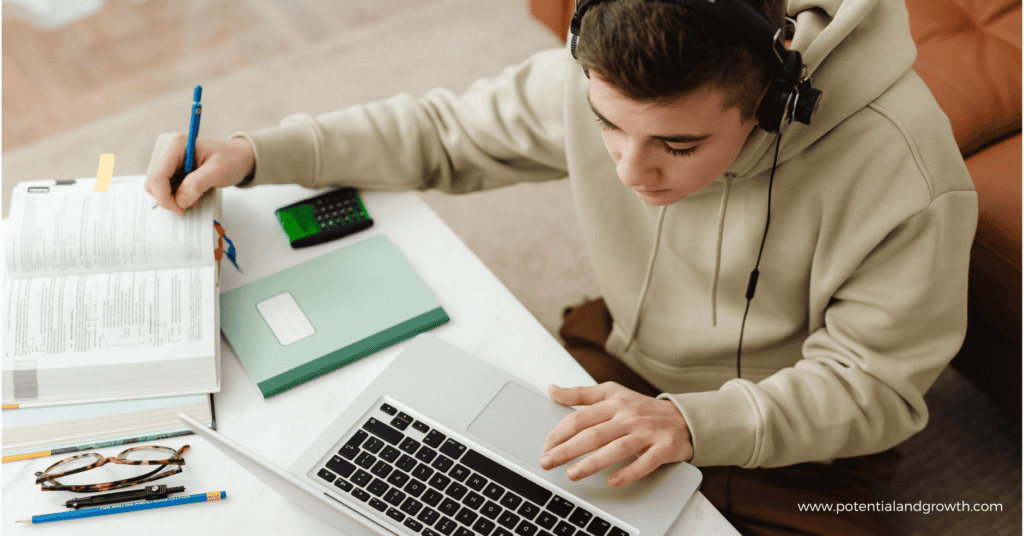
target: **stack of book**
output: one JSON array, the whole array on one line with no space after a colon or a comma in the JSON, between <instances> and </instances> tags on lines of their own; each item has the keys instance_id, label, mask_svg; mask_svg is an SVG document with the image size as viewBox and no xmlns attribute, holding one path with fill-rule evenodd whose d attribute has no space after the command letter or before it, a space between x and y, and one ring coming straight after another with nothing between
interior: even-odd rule
<instances>
[{"instance_id":1,"label":"stack of book","mask_svg":"<svg viewBox=\"0 0 1024 536\"><path fill-rule=\"evenodd\" d=\"M182 216L157 207L144 188L144 176L113 178L105 191L95 191L96 179L21 182L13 190L8 218L3 225L5 256L3 267L4 294L2 380L3 462L188 434L176 416L180 410L214 427L213 393L220 390L220 343L219 266L214 221L220 217L220 195L216 188Z\"/></svg>"}]
</instances>

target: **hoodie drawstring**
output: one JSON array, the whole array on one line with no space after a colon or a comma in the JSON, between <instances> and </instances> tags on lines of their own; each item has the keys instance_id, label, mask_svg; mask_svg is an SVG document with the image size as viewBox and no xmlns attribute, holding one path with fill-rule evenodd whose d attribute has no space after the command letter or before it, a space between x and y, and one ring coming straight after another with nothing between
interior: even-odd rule
<instances>
[{"instance_id":1,"label":"hoodie drawstring","mask_svg":"<svg viewBox=\"0 0 1024 536\"><path fill-rule=\"evenodd\" d=\"M632 324L629 330L629 342L631 342L636 338L639 320L640 309L648 290L654 263L659 247L662 226L666 212L667 205L663 205L659 209L652 249L647 267L645 276L635 308L632 320Z\"/></svg>"},{"instance_id":2,"label":"hoodie drawstring","mask_svg":"<svg viewBox=\"0 0 1024 536\"><path fill-rule=\"evenodd\" d=\"M732 181L735 176L734 173L729 172L724 174L725 180L725 184L722 194L719 212L714 270L712 277L710 293L711 297L711 322L713 327L717 325L717 286L719 277L724 229L724 221L728 199Z\"/></svg>"}]
</instances>

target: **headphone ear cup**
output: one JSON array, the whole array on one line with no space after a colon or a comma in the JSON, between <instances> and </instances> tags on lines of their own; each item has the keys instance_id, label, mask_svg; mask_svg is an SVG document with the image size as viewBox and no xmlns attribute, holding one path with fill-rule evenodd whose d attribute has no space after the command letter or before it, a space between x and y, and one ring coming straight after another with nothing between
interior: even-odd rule
<instances>
[{"instance_id":1,"label":"headphone ear cup","mask_svg":"<svg viewBox=\"0 0 1024 536\"><path fill-rule=\"evenodd\" d=\"M773 74L772 79L757 111L758 125L764 130L771 133L779 132L785 119L787 106L799 82L802 70L802 59L800 53L796 51L790 51L781 67Z\"/></svg>"}]
</instances>

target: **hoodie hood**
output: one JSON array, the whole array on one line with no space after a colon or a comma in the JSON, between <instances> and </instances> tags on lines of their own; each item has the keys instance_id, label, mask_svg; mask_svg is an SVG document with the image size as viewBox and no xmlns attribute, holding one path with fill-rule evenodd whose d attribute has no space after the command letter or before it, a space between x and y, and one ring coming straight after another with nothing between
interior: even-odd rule
<instances>
[{"instance_id":1,"label":"hoodie hood","mask_svg":"<svg viewBox=\"0 0 1024 536\"><path fill-rule=\"evenodd\" d=\"M904 2L895 0L789 0L786 14L797 21L789 49L799 51L814 87L823 92L809 126L794 122L782 129L779 164L800 153L843 121L872 102L911 69L916 56L916 47L910 35L908 14ZM775 135L758 129L728 171L741 179L771 170L774 152ZM858 73L856 77L849 77L851 72Z\"/></svg>"}]
</instances>

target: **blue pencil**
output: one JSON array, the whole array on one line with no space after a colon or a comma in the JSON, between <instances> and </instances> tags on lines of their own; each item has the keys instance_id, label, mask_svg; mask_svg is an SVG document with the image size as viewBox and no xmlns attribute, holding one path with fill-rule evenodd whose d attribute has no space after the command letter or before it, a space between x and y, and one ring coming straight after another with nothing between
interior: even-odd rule
<instances>
[{"instance_id":1,"label":"blue pencil","mask_svg":"<svg viewBox=\"0 0 1024 536\"><path fill-rule=\"evenodd\" d=\"M226 498L226 491L195 494L183 497L170 498L144 502L111 505L89 508L84 508L58 513L34 516L29 520L21 520L17 522L35 524L49 522L106 515L171 506L201 502L220 500Z\"/></svg>"}]
</instances>

